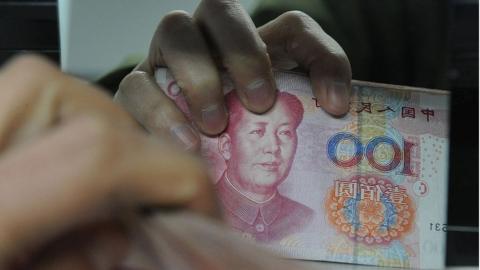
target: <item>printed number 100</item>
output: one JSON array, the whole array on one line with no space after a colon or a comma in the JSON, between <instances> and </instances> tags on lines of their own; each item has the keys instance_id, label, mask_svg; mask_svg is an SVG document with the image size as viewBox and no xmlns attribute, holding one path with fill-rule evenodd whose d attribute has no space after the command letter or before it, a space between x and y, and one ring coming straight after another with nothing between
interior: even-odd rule
<instances>
[{"instance_id":1,"label":"printed number 100","mask_svg":"<svg viewBox=\"0 0 480 270\"><path fill-rule=\"evenodd\" d=\"M327 153L330 160L338 166L345 168L353 167L359 164L365 155L371 167L383 172L388 172L396 169L402 160L402 151L399 146L392 138L385 136L381 136L375 137L365 146L362 144L359 137L353 134L345 132L341 132L336 134L329 139L327 147ZM411 166L411 149L415 144L405 140L403 140L403 168L400 174L412 176L414 175ZM385 164L377 161L374 152L375 148L382 144L389 145L393 150L393 157L390 162ZM337 146L343 141L349 141L353 143L354 147L354 152L350 158L346 160L340 160L337 156Z\"/></svg>"}]
</instances>

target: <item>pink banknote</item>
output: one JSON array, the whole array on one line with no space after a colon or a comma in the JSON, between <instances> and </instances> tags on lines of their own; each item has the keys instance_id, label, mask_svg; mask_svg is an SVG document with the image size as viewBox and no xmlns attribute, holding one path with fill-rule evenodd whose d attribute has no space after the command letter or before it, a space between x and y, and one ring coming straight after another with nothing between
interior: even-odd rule
<instances>
[{"instance_id":1,"label":"pink banknote","mask_svg":"<svg viewBox=\"0 0 480 270\"><path fill-rule=\"evenodd\" d=\"M202 137L202 154L209 163L211 175L226 219L234 230L244 237L267 247L286 257L293 258L388 266L427 268L442 268L445 260L445 233L435 228L443 227L447 219L448 131L449 95L442 91L377 84L355 81L352 86L353 94L349 113L341 118L332 117L321 109L313 96L308 76L289 72L274 72L279 93L276 104L268 113L261 115L251 113L242 106L230 80L224 75L223 84L230 115L228 129L217 137ZM188 114L185 99L170 73L163 68L156 71L157 84Z\"/></svg>"}]
</instances>

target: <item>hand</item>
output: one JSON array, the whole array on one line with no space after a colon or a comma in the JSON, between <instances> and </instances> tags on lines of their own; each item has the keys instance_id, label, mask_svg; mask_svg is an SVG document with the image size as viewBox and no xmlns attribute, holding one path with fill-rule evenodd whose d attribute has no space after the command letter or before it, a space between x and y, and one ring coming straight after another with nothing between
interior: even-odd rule
<instances>
[{"instance_id":1,"label":"hand","mask_svg":"<svg viewBox=\"0 0 480 270\"><path fill-rule=\"evenodd\" d=\"M118 221L127 212L136 210L142 206L185 206L213 216L216 212L212 190L203 166L199 160L174 147L167 140L148 136L129 115L93 86L65 75L41 57L23 56L12 61L0 71L0 268L6 267L7 262L15 258L33 258L39 264L27 266L28 270L55 265L59 269L93 269L99 261L108 264L112 260L122 258L128 245L122 225Z\"/></svg>"},{"instance_id":2,"label":"hand","mask_svg":"<svg viewBox=\"0 0 480 270\"><path fill-rule=\"evenodd\" d=\"M180 110L163 92L155 82L154 75L156 67L168 67L171 71L186 98L193 120L200 130L207 134L213 135L222 132L227 124L228 116L224 103L219 73L220 67L224 67L231 77L242 103L253 112L262 113L268 110L275 101L276 87L272 75L272 66L284 68L285 61L299 65L309 72L315 95L323 109L334 115L342 115L348 111L350 94L351 72L349 61L341 47L312 19L306 14L296 11L287 12L256 30L252 20L236 0L202 0L192 17L183 11L174 11L165 16L158 25L151 42L148 57L123 79L114 99L123 106L150 132L156 134L169 133L179 141L184 143L186 148L199 148L199 137Z\"/></svg>"}]
</instances>

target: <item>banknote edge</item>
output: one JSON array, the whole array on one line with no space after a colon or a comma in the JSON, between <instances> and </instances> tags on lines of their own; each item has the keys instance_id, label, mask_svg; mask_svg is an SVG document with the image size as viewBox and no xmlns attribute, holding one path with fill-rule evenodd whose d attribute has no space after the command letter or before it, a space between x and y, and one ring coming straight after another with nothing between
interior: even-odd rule
<instances>
[{"instance_id":1,"label":"banknote edge","mask_svg":"<svg viewBox=\"0 0 480 270\"><path fill-rule=\"evenodd\" d=\"M385 88L397 90L408 91L421 92L430 94L441 95L446 95L450 96L450 91L446 90L439 89L435 89L420 87L404 85L391 84L374 82L365 81L357 80L352 80L352 85L363 86L381 88ZM274 73L287 73L302 76L308 77L308 74L299 71L295 71L278 69L274 69Z\"/></svg>"}]
</instances>

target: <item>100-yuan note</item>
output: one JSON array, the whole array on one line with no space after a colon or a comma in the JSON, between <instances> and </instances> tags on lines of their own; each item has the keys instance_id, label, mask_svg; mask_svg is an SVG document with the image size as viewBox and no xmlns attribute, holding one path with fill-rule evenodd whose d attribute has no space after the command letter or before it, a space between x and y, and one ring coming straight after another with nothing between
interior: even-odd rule
<instances>
[{"instance_id":1,"label":"100-yuan note","mask_svg":"<svg viewBox=\"0 0 480 270\"><path fill-rule=\"evenodd\" d=\"M449 95L441 91L353 81L350 113L340 118L333 117L322 110L313 96L308 76L288 72L274 72L279 93L275 105L267 114L259 115L248 112L240 104L231 81L224 75L223 82L230 118L227 130L217 137L202 136L202 155L209 162L212 178L227 221L234 230L244 237L267 247L286 257L293 258L388 266L427 268L439 268L445 265L445 234L437 228L447 222L448 131ZM157 82L164 91L188 115L185 99L170 73L163 68L155 73Z\"/></svg>"}]
</instances>

